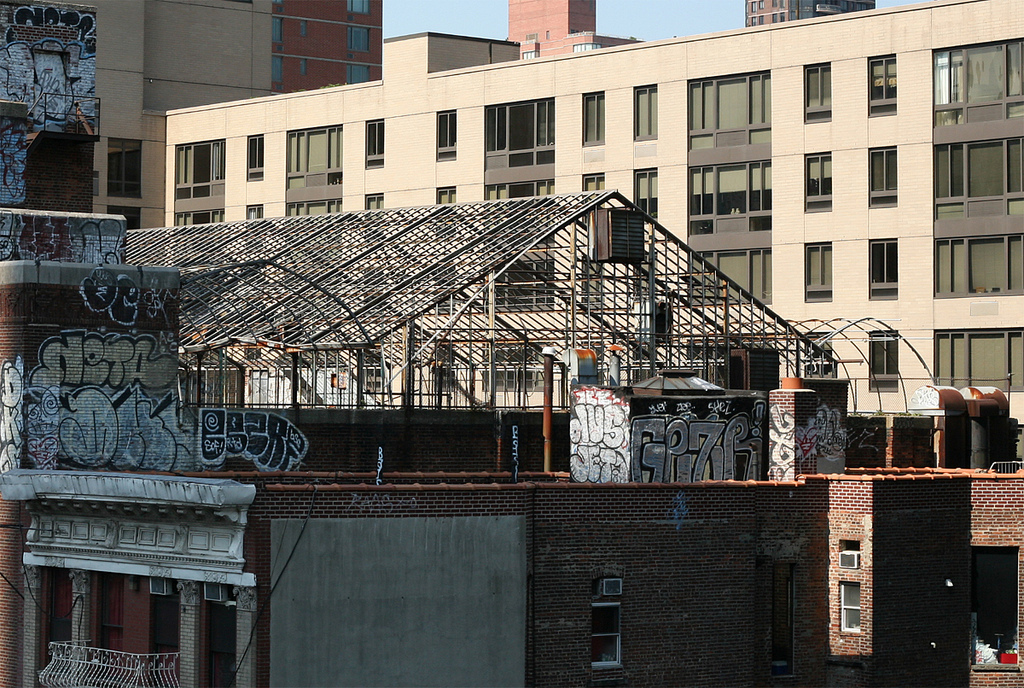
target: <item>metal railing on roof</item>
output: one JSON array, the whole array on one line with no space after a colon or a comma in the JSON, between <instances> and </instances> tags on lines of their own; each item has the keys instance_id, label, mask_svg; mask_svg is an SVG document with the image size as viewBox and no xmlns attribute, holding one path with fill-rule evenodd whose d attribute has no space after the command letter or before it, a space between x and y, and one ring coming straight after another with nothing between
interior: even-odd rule
<instances>
[{"instance_id":1,"label":"metal railing on roof","mask_svg":"<svg viewBox=\"0 0 1024 688\"><path fill-rule=\"evenodd\" d=\"M39 672L39 684L45 688L179 688L179 653L136 654L61 642L50 642L49 647L50 661L44 669Z\"/></svg>"}]
</instances>

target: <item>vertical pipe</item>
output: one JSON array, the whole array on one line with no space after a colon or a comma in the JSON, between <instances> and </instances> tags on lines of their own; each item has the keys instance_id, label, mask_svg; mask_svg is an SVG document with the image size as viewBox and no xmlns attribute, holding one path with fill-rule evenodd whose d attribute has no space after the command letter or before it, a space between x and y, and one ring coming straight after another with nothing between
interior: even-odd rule
<instances>
[{"instance_id":1,"label":"vertical pipe","mask_svg":"<svg viewBox=\"0 0 1024 688\"><path fill-rule=\"evenodd\" d=\"M543 351L544 359L544 397L543 420L544 454L544 471L549 473L552 469L552 445L553 439L552 420L554 358L557 352L553 347L545 347Z\"/></svg>"},{"instance_id":2,"label":"vertical pipe","mask_svg":"<svg viewBox=\"0 0 1024 688\"><path fill-rule=\"evenodd\" d=\"M298 410L299 397L298 393L299 381L299 373L298 368L299 354L296 350L291 353L291 405L294 411Z\"/></svg>"}]
</instances>

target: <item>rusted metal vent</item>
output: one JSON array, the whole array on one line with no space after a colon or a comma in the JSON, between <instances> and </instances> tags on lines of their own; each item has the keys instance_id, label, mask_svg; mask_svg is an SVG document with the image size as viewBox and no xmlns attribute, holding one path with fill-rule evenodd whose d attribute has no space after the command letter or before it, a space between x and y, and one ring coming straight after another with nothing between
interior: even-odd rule
<instances>
[{"instance_id":1,"label":"rusted metal vent","mask_svg":"<svg viewBox=\"0 0 1024 688\"><path fill-rule=\"evenodd\" d=\"M657 375L631 387L634 395L653 396L699 394L725 394L725 389L697 377L693 371L677 370L661 370Z\"/></svg>"},{"instance_id":2,"label":"rusted metal vent","mask_svg":"<svg viewBox=\"0 0 1024 688\"><path fill-rule=\"evenodd\" d=\"M636 264L643 263L646 259L644 216L641 212L625 209L605 209L597 209L597 221L594 259L600 261Z\"/></svg>"}]
</instances>

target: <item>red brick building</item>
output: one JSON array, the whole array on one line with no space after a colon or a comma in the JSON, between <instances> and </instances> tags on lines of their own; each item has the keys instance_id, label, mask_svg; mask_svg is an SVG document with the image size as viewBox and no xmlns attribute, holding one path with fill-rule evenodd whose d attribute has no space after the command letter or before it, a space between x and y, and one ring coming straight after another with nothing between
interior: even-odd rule
<instances>
[{"instance_id":1,"label":"red brick building","mask_svg":"<svg viewBox=\"0 0 1024 688\"><path fill-rule=\"evenodd\" d=\"M284 93L337 85L381 80L382 50L382 0L338 0L327 2L320 0L274 0L272 22L272 92Z\"/></svg>"}]
</instances>

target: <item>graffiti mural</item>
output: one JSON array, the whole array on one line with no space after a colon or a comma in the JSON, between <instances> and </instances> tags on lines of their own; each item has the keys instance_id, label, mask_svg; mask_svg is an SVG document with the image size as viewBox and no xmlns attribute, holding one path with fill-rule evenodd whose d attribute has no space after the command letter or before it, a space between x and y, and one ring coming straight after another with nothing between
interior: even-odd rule
<instances>
[{"instance_id":1,"label":"graffiti mural","mask_svg":"<svg viewBox=\"0 0 1024 688\"><path fill-rule=\"evenodd\" d=\"M260 470L291 470L299 467L309 445L304 435L287 420L272 413L203 409L201 430L181 420L181 406L177 388L177 356L170 339L148 335L69 330L43 341L38 350L38 365L27 372L21 359L0 363L0 470L17 466L24 448L31 466L43 469L66 467L109 470L196 470L221 468L228 457L236 455L252 462Z\"/></svg>"},{"instance_id":2,"label":"graffiti mural","mask_svg":"<svg viewBox=\"0 0 1024 688\"><path fill-rule=\"evenodd\" d=\"M780 481L793 480L795 476L796 455L795 436L795 420L791 411L776 404L771 407L770 420L770 434L771 454L768 475L769 479Z\"/></svg>"},{"instance_id":3,"label":"graffiti mural","mask_svg":"<svg viewBox=\"0 0 1024 688\"><path fill-rule=\"evenodd\" d=\"M46 260L50 261L107 264L124 262L125 221L111 217L87 216L68 217L25 212L2 211L0 215L0 260Z\"/></svg>"},{"instance_id":4,"label":"graffiti mural","mask_svg":"<svg viewBox=\"0 0 1024 688\"><path fill-rule=\"evenodd\" d=\"M175 297L169 289L154 289L142 290L130 276L116 274L104 267L96 267L81 284L80 292L87 308L96 313L105 313L116 323L128 326L134 325L141 313L152 319L162 315L166 317L165 305Z\"/></svg>"},{"instance_id":5,"label":"graffiti mural","mask_svg":"<svg viewBox=\"0 0 1024 688\"><path fill-rule=\"evenodd\" d=\"M773 480L794 480L797 474L810 473L840 473L844 471L848 438L841 412L820 402L814 413L803 423L797 422L792 412L773 405L771 413L770 439L771 443L771 457L768 477Z\"/></svg>"},{"instance_id":6,"label":"graffiti mural","mask_svg":"<svg viewBox=\"0 0 1024 688\"><path fill-rule=\"evenodd\" d=\"M572 451L570 466L572 479L578 482L629 482L628 457L629 448L628 425L629 406L627 402L610 390L586 387L573 389L573 402L569 428Z\"/></svg>"},{"instance_id":7,"label":"graffiti mural","mask_svg":"<svg viewBox=\"0 0 1024 688\"><path fill-rule=\"evenodd\" d=\"M631 475L634 482L692 482L705 480L760 479L765 445L763 431L767 408L767 400L753 396L738 397L699 397L682 400L663 397L633 397L630 402L632 413L630 436Z\"/></svg>"},{"instance_id":8,"label":"graffiti mural","mask_svg":"<svg viewBox=\"0 0 1024 688\"><path fill-rule=\"evenodd\" d=\"M209 468L220 468L228 456L239 456L251 461L260 471L284 471L297 469L308 448L306 439L298 429L286 419L273 413L250 411L236 411L221 409L202 409L200 416L202 459L203 466Z\"/></svg>"},{"instance_id":9,"label":"graffiti mural","mask_svg":"<svg viewBox=\"0 0 1024 688\"><path fill-rule=\"evenodd\" d=\"M26 199L26 191L25 172L27 149L26 139L25 122L16 118L6 117L0 117L0 205L13 206L23 204Z\"/></svg>"},{"instance_id":10,"label":"graffiti mural","mask_svg":"<svg viewBox=\"0 0 1024 688\"><path fill-rule=\"evenodd\" d=\"M0 98L27 104L34 130L64 131L70 122L95 124L95 57L96 51L95 14L50 6L23 6L15 9L5 20L3 44L0 48Z\"/></svg>"},{"instance_id":11,"label":"graffiti mural","mask_svg":"<svg viewBox=\"0 0 1024 688\"><path fill-rule=\"evenodd\" d=\"M6 361L0 364L0 472L5 472L18 466L23 446L24 428L24 420L22 415L23 393L23 360L19 357L14 361Z\"/></svg>"}]
</instances>

